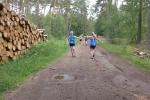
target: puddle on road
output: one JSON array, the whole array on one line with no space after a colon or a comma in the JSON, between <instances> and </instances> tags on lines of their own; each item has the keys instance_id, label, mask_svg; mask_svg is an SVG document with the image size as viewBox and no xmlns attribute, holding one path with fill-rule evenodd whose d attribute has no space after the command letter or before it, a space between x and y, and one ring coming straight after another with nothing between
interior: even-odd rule
<instances>
[{"instance_id":1,"label":"puddle on road","mask_svg":"<svg viewBox=\"0 0 150 100\"><path fill-rule=\"evenodd\" d=\"M52 80L65 81L69 81L82 80L86 80L86 78L82 75L76 75L62 74L56 74L52 76Z\"/></svg>"},{"instance_id":2,"label":"puddle on road","mask_svg":"<svg viewBox=\"0 0 150 100\"><path fill-rule=\"evenodd\" d=\"M64 78L64 76L56 76L55 79L59 80L63 80Z\"/></svg>"},{"instance_id":3,"label":"puddle on road","mask_svg":"<svg viewBox=\"0 0 150 100\"><path fill-rule=\"evenodd\" d=\"M96 55L100 57L104 57L107 56L107 53L103 52L96 52Z\"/></svg>"},{"instance_id":4,"label":"puddle on road","mask_svg":"<svg viewBox=\"0 0 150 100\"><path fill-rule=\"evenodd\" d=\"M53 76L52 79L55 80L61 80L68 81L75 80L75 77L71 75L65 74L57 74Z\"/></svg>"}]
</instances>

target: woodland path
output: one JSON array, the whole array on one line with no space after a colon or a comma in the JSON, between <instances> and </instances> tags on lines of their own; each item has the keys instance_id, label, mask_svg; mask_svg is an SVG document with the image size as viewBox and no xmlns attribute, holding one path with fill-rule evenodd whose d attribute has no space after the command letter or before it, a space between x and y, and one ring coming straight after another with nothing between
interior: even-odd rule
<instances>
[{"instance_id":1,"label":"woodland path","mask_svg":"<svg viewBox=\"0 0 150 100\"><path fill-rule=\"evenodd\" d=\"M44 69L41 71L35 74L25 81L24 84L15 90L8 92L5 96L5 100L150 100L150 74L146 72L142 71L127 61L121 58L114 54L109 53L101 48L99 46L96 50L96 59L94 60L90 59L89 50L89 48L83 45L78 45L76 49L77 53L77 57L73 58L70 56L70 52L67 53L63 56L58 59L48 66L48 68Z\"/></svg>"}]
</instances>

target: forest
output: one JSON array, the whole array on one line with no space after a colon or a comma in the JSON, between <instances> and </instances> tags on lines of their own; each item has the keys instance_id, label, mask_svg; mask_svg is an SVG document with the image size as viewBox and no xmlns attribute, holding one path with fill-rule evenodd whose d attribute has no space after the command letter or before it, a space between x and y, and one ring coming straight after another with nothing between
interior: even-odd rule
<instances>
[{"instance_id":1,"label":"forest","mask_svg":"<svg viewBox=\"0 0 150 100\"><path fill-rule=\"evenodd\" d=\"M121 58L125 59L139 68L147 72L150 72L150 0L0 0L0 62L3 57L8 58L6 62L0 63L0 100L5 96L5 92L23 83L24 80L34 73L39 71L44 68L47 68L51 62L59 58L68 51L69 47L66 41L69 35L69 32L73 30L76 36L84 35L91 35L92 32L95 32L99 37L103 37L106 41L102 42L98 40L97 43L98 50L102 56L106 56L112 53L116 54ZM84 51L80 50L83 52L84 56L82 55L73 59L78 63L85 64L89 64L89 62L81 62L88 58ZM16 21L18 18L18 26L12 25L6 21L11 21L14 25L13 18L5 18L5 12L10 16L8 17L16 15L17 16ZM38 33L36 29L45 29L45 34L48 35L48 40L40 42L43 38L40 33ZM25 20L24 24L30 22L31 24L27 25L21 25L19 20L21 20L21 16L24 16L26 20ZM3 36L5 28L3 28L2 32L2 27L7 27L10 25L11 29L6 30L11 32L9 33L5 31L7 37ZM11 43L10 39L2 39L7 38L8 34L14 38L11 38L20 42ZM13 55L19 55L22 54L22 55L16 58L15 56L15 60L9 60L10 56L14 57ZM2 10L1 4L4 4L8 10ZM110 53L106 53L102 52L99 48L103 48ZM16 31L18 27L23 27L21 31L17 33L17 32ZM17 36L10 34L12 33L16 33L21 36L18 38ZM28 43L22 43L21 39L18 39L21 37L25 38L22 41ZM70 56L65 56L63 60L69 59ZM27 33L32 33L27 36L21 35ZM106 58L104 62L106 62L112 64ZM124 60L121 62L126 66L126 61ZM103 63L101 59L105 59L101 57L99 63ZM33 42L31 47L28 41ZM94 67L96 69L98 61L97 61ZM28 49L22 52L22 50L26 48ZM55 70L55 68L50 68L50 70ZM5 43L10 45L3 46ZM37 28L32 28L32 24L35 27ZM16 47L13 48L14 45L18 45ZM83 50L87 51L83 46ZM5 51L4 55L1 51ZM69 62L66 68L69 66L70 68ZM6 54L11 51L11 54ZM35 43L39 40L38 44ZM78 59L79 57L80 63L79 63ZM89 71L91 68L88 68ZM9 12L12 11L12 13Z\"/></svg>"},{"instance_id":2,"label":"forest","mask_svg":"<svg viewBox=\"0 0 150 100\"><path fill-rule=\"evenodd\" d=\"M10 5L8 5L11 10L15 10L19 15L25 15L35 24L40 28L45 28L47 34L52 35L56 37L60 37L65 35L67 34L69 30L75 30L76 34L86 33L94 29L89 29L92 28L92 19L89 19L87 18L88 14L88 8L86 2L86 0L7 0L4 2L6 2Z\"/></svg>"},{"instance_id":3,"label":"forest","mask_svg":"<svg viewBox=\"0 0 150 100\"><path fill-rule=\"evenodd\" d=\"M5 1L8 5L9 9L14 10L20 15L22 15L22 14L26 16L35 24L40 28L42 28L46 29L46 33L55 37L61 37L67 34L70 30L74 30L77 35L82 34L88 34L94 31L99 35L102 35L106 37L110 42L117 43L136 44L136 45L140 44L145 45L148 49L150 46L149 47L148 20L148 0L95 0L95 5L90 6L89 7L90 3L88 0L3 0L4 3Z\"/></svg>"}]
</instances>

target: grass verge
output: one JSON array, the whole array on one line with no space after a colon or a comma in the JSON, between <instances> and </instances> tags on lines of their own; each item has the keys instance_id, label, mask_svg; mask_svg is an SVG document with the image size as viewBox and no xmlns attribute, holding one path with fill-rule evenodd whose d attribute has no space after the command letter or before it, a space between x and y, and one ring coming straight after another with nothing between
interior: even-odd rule
<instances>
[{"instance_id":1,"label":"grass verge","mask_svg":"<svg viewBox=\"0 0 150 100\"><path fill-rule=\"evenodd\" d=\"M10 61L5 64L1 64L0 67L0 100L4 99L2 98L5 92L12 88L13 88L21 84L27 77L33 73L34 73L40 70L41 69L46 68L48 64L54 60L59 57L66 52L67 48L67 45L65 45L65 41L61 40L56 40L52 39L44 43L39 44L35 46L31 49L19 59L15 61Z\"/></svg>"},{"instance_id":2,"label":"grass verge","mask_svg":"<svg viewBox=\"0 0 150 100\"><path fill-rule=\"evenodd\" d=\"M110 52L115 53L131 62L132 63L136 65L137 65L137 67L145 71L150 72L150 59L148 58L143 58L145 59L136 56L133 54L134 48L133 46L122 45L106 43L102 43L104 44L100 44L100 46Z\"/></svg>"}]
</instances>

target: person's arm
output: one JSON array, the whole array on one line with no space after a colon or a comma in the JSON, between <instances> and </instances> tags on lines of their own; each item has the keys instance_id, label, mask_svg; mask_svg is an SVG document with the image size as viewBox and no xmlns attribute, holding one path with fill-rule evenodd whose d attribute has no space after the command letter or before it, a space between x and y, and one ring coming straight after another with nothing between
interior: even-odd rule
<instances>
[{"instance_id":1,"label":"person's arm","mask_svg":"<svg viewBox=\"0 0 150 100\"><path fill-rule=\"evenodd\" d=\"M101 39L97 37L96 36L96 40L101 41Z\"/></svg>"},{"instance_id":2,"label":"person's arm","mask_svg":"<svg viewBox=\"0 0 150 100\"><path fill-rule=\"evenodd\" d=\"M100 41L100 39L96 36L98 35L94 34L96 40Z\"/></svg>"},{"instance_id":3,"label":"person's arm","mask_svg":"<svg viewBox=\"0 0 150 100\"><path fill-rule=\"evenodd\" d=\"M92 38L92 36L87 36L87 40Z\"/></svg>"},{"instance_id":4,"label":"person's arm","mask_svg":"<svg viewBox=\"0 0 150 100\"><path fill-rule=\"evenodd\" d=\"M81 37L73 36L78 39Z\"/></svg>"}]
</instances>

